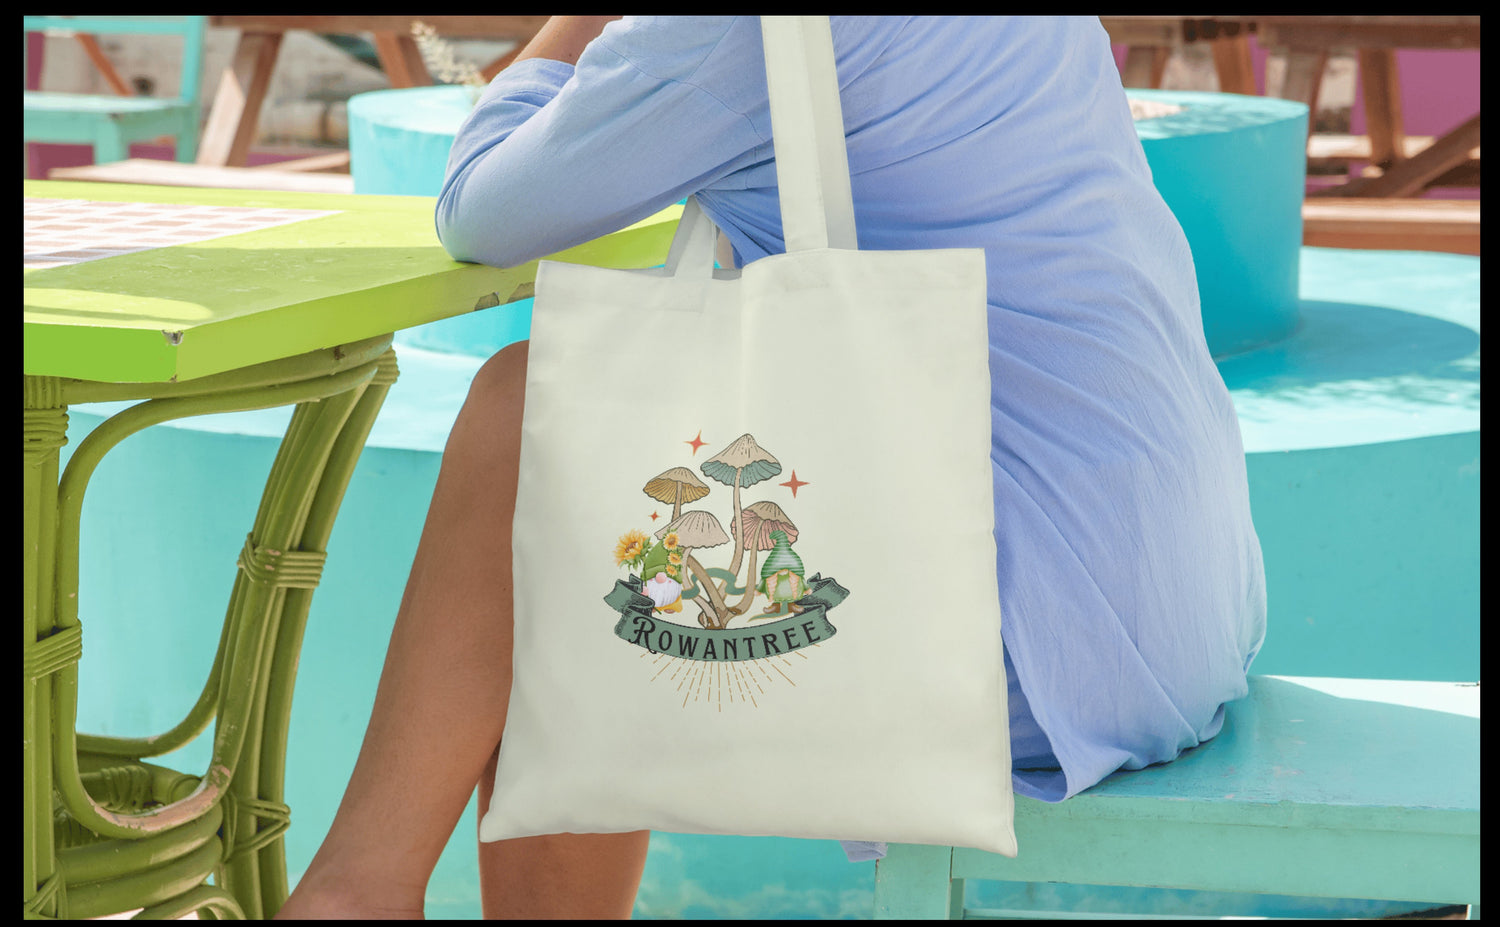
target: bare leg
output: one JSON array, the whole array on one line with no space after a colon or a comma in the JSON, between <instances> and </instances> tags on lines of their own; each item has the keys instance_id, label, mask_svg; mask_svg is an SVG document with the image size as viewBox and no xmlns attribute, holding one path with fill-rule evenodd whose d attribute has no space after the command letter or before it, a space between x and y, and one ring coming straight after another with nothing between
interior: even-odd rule
<instances>
[{"instance_id":1,"label":"bare leg","mask_svg":"<svg viewBox=\"0 0 1500 927\"><path fill-rule=\"evenodd\" d=\"M451 432L423 532L395 624L363 745L331 830L278 917L421 917L425 888L438 859L500 740L511 687L512 628L511 541L528 345L523 343L503 349L480 369ZM613 851L607 843L595 851L587 838L559 838L535 851L555 857L563 871L580 857L598 870L608 870L612 862L597 856ZM536 899L566 913L572 899L550 895Z\"/></svg>"},{"instance_id":2,"label":"bare leg","mask_svg":"<svg viewBox=\"0 0 1500 927\"><path fill-rule=\"evenodd\" d=\"M566 917L572 919L629 919L646 860L650 830L629 833L543 836L478 844L483 914L486 919L526 919ZM492 757L479 782L480 817L488 807L493 784L496 757Z\"/></svg>"}]
</instances>

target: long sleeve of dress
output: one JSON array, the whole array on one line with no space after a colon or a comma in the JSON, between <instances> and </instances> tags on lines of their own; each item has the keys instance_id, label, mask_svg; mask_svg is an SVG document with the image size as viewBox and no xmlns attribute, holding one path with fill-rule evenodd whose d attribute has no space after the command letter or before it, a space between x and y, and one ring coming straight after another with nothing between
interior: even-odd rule
<instances>
[{"instance_id":1,"label":"long sleeve of dress","mask_svg":"<svg viewBox=\"0 0 1500 927\"><path fill-rule=\"evenodd\" d=\"M757 159L755 149L766 143L749 119L693 80L732 25L733 17L706 17L657 29L648 22L613 23L586 48L576 67L548 59L526 59L496 76L456 135L435 214L439 238L454 259L510 267L588 241L642 219Z\"/></svg>"}]
</instances>

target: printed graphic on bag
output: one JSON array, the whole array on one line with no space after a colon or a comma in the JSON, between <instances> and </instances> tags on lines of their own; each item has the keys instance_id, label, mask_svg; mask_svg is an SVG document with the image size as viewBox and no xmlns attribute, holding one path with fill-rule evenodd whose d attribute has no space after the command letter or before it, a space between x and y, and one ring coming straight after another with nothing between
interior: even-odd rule
<instances>
[{"instance_id":1,"label":"printed graphic on bag","mask_svg":"<svg viewBox=\"0 0 1500 927\"><path fill-rule=\"evenodd\" d=\"M826 614L850 593L831 578L808 573L794 546L800 528L776 501L764 500L742 505L741 490L781 475L781 463L746 433L699 466L703 476L733 488L729 532L717 517L705 509L683 509L709 496L712 488L688 467L672 467L651 478L642 489L648 497L673 507L670 520L652 535L632 528L617 539L613 553L616 564L631 571L603 600L621 616L614 629L615 636L646 651L688 661L725 664L769 660L817 646L837 633ZM727 568L703 565L704 551L731 544ZM789 488L793 502L799 489L812 484L798 479L794 469L790 480L776 484ZM706 444L700 432L689 444L694 455ZM684 622L689 614L696 619L698 628ZM755 702L744 685L740 694Z\"/></svg>"}]
</instances>

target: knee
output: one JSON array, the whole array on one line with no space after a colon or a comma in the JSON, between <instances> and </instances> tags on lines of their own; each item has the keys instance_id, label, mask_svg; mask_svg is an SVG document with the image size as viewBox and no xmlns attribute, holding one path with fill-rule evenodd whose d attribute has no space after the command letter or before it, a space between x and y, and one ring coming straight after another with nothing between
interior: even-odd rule
<instances>
[{"instance_id":1,"label":"knee","mask_svg":"<svg viewBox=\"0 0 1500 927\"><path fill-rule=\"evenodd\" d=\"M499 351L482 365L470 383L468 393L450 432L444 451L444 467L449 470L466 460L478 461L476 465L493 469L517 458L524 406L528 346L527 342L518 342Z\"/></svg>"},{"instance_id":2,"label":"knee","mask_svg":"<svg viewBox=\"0 0 1500 927\"><path fill-rule=\"evenodd\" d=\"M529 349L529 341L520 341L507 346L496 353L480 367L470 385L466 405L479 405L494 411L514 407L519 414L519 405L524 396Z\"/></svg>"}]
</instances>

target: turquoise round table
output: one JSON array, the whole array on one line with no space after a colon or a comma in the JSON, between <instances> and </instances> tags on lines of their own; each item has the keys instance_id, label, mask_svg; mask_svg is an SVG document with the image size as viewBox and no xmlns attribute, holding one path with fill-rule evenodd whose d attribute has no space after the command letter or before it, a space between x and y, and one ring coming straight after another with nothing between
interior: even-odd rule
<instances>
[{"instance_id":1,"label":"turquoise round table","mask_svg":"<svg viewBox=\"0 0 1500 927\"><path fill-rule=\"evenodd\" d=\"M23 804L25 917L82 919L141 909L141 917L270 917L286 898L284 771L293 684L311 596L321 577L329 535L358 457L397 371L392 332L528 296L537 263L505 270L451 261L435 238L431 199L42 182L24 184L23 623ZM197 701L180 722L155 737L114 737L76 732L83 612L108 622L110 602L79 602L79 519L88 482L107 451L146 427L186 416L295 405L236 566L215 659ZM660 264L675 226L675 209L554 257L615 268ZM91 430L58 475L70 404L140 399ZM188 774L151 761L194 739L213 725L212 760ZM125 677L149 687L164 666L132 666Z\"/></svg>"}]
</instances>

